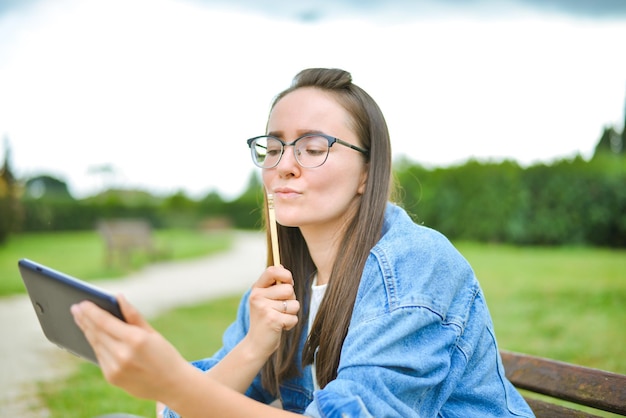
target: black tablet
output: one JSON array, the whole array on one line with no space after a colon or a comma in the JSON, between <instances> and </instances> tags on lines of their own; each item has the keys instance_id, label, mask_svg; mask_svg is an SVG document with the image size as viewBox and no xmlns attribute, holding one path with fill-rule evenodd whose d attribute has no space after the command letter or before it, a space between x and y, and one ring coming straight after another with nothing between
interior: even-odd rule
<instances>
[{"instance_id":1,"label":"black tablet","mask_svg":"<svg viewBox=\"0 0 626 418\"><path fill-rule=\"evenodd\" d=\"M80 329L75 323L70 310L72 305L85 300L91 301L120 319L124 321L117 299L109 293L93 285L27 259L21 259L18 263L19 270L42 329L47 339L64 349L74 354L97 364L97 360L93 350Z\"/></svg>"}]
</instances>

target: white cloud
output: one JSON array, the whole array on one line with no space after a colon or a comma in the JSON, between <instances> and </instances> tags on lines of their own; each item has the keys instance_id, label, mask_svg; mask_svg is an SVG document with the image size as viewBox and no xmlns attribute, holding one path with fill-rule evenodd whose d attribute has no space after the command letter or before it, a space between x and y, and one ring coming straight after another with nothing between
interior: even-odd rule
<instances>
[{"instance_id":1,"label":"white cloud","mask_svg":"<svg viewBox=\"0 0 626 418\"><path fill-rule=\"evenodd\" d=\"M65 0L61 2L41 2L27 13L5 17L0 23L0 36L12 42L0 44L0 135L9 135L15 168L21 176L45 172L65 177L76 194L83 195L101 187L103 179L88 172L93 165L113 164L118 173L108 181L166 192L181 188L198 195L214 187L232 197L240 192L252 170L244 140L263 131L271 97L287 86L297 71L308 66L340 66L352 72L354 79L378 101L389 122L395 152L427 164L446 164L469 158L509 157L524 163L592 152L604 124L622 124L626 89L626 59L619 48L626 37L626 24L545 18L530 14L505 19L431 18L392 24L359 19L336 19L307 24L182 2L137 0L87 1Z\"/></svg>"}]
</instances>

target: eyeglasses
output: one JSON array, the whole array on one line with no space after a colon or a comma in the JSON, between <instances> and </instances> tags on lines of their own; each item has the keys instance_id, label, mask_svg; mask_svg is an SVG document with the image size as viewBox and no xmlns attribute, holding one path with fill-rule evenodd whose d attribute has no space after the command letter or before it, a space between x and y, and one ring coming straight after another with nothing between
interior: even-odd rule
<instances>
[{"instance_id":1,"label":"eyeglasses","mask_svg":"<svg viewBox=\"0 0 626 418\"><path fill-rule=\"evenodd\" d=\"M328 135L316 133L317 134L307 134L295 139L292 143L287 143L276 137L270 135L260 136L248 139L247 143L251 150L252 159L255 165L261 168L267 169L275 167L279 164L286 146L293 146L294 156L299 165L305 168L313 168L321 166L326 162L331 147L336 143L340 144L360 152L369 157L369 151Z\"/></svg>"}]
</instances>

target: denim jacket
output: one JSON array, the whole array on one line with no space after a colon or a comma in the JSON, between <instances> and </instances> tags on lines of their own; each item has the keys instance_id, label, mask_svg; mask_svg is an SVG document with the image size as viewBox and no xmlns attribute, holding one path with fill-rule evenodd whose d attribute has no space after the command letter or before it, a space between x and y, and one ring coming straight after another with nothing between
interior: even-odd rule
<instances>
[{"instance_id":1,"label":"denim jacket","mask_svg":"<svg viewBox=\"0 0 626 418\"><path fill-rule=\"evenodd\" d=\"M337 377L322 389L314 392L310 366L301 369L301 376L287 381L281 386L282 408L313 417L336 418L343 417L533 417L532 412L522 397L506 378L499 354L491 319L481 288L469 264L444 236L434 230L415 224L403 209L388 203L381 240L371 249L365 265L355 302L349 329L342 348ZM248 293L242 298L237 318L224 334L223 346L213 357L194 362L195 366L206 371L222 358L245 336L249 326ZM246 394L252 398L268 404L274 400L262 387L258 375ZM178 417L171 411L167 410L164 417Z\"/></svg>"}]
</instances>

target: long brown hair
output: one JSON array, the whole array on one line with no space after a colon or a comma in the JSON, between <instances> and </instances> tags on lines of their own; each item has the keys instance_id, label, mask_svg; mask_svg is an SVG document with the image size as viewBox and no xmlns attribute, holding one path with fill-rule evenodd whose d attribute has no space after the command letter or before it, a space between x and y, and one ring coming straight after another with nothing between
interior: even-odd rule
<instances>
[{"instance_id":1,"label":"long brown hair","mask_svg":"<svg viewBox=\"0 0 626 418\"><path fill-rule=\"evenodd\" d=\"M313 68L304 70L297 74L290 87L278 95L274 100L272 108L286 95L300 88L313 87L331 93L351 116L352 128L360 141L360 145L369 151L366 185L353 218L349 220L332 269L326 292L300 358L299 354L301 337L307 326L311 281L316 270L304 239L298 227L278 226L281 264L293 274L296 296L304 308L298 314L298 324L293 330L283 333L279 349L272 355L262 370L262 383L266 389L277 395L280 382L298 374L297 362L301 360L303 365L315 363L318 382L321 388L336 378L342 346L347 333L363 269L370 250L380 238L386 204L390 197L391 185L391 150L388 129L383 115L377 104L364 90L352 83L351 73L338 69ZM267 229L268 265L274 263Z\"/></svg>"}]
</instances>

